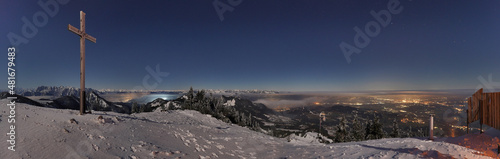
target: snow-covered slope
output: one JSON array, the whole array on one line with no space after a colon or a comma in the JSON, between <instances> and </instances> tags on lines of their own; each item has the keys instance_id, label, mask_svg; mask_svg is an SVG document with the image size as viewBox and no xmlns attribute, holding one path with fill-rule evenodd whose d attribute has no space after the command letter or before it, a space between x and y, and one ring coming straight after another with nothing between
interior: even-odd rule
<instances>
[{"instance_id":1,"label":"snow-covered slope","mask_svg":"<svg viewBox=\"0 0 500 159\"><path fill-rule=\"evenodd\" d=\"M492 128L490 128L483 133L476 132L478 133L472 133L457 137L452 137L436 139L436 141L442 141L459 145L472 149L484 152L484 155L492 157L500 158L500 155L498 154L499 150L498 150L500 143L500 131L496 129Z\"/></svg>"},{"instance_id":2,"label":"snow-covered slope","mask_svg":"<svg viewBox=\"0 0 500 159\"><path fill-rule=\"evenodd\" d=\"M6 121L9 111L5 106L8 100L0 100L2 106L0 128L5 135L0 135L1 144L0 153L3 158L174 158L178 157L187 158L321 158L404 158L431 157L478 158L487 158L476 154L480 152L456 145L443 142L434 142L411 138L401 139L387 139L348 143L343 143L324 145L287 142L287 139L271 137L239 126L228 124L206 115L201 114L195 111L173 111L145 113L128 115L111 112L103 112L95 111L91 114L80 116L76 110L63 110L31 106L24 104L17 104L16 111L16 152L7 149L8 143L7 129L10 124ZM69 119L74 119L73 123Z\"/></svg>"}]
</instances>

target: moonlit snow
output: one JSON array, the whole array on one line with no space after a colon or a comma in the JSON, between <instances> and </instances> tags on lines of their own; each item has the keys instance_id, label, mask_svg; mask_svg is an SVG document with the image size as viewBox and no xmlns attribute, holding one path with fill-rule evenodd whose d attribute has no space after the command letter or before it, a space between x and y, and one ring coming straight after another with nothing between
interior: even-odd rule
<instances>
[{"instance_id":1,"label":"moonlit snow","mask_svg":"<svg viewBox=\"0 0 500 159\"><path fill-rule=\"evenodd\" d=\"M235 99L231 99L233 100L228 100L227 102L222 105L226 106L235 106L236 102Z\"/></svg>"},{"instance_id":2,"label":"moonlit snow","mask_svg":"<svg viewBox=\"0 0 500 159\"><path fill-rule=\"evenodd\" d=\"M226 123L195 111L188 110L184 111L180 110L172 111L143 113L129 115L110 112L93 111L93 114L81 115L75 110L62 110L32 106L27 104L17 103L16 112L16 152L7 149L7 128L10 124L4 120L8 113L5 108L1 113L0 130L5 130L0 137L2 141L0 152L3 158L144 158L280 158L419 158L433 157L474 158L489 158L481 155L481 152L450 143L433 141L411 138L398 138L346 143L322 144L313 141L315 133L308 133L306 137L295 136L288 138L276 138L235 125ZM4 99L0 101L1 105L6 105L8 101ZM72 118L75 122L69 122Z\"/></svg>"}]
</instances>

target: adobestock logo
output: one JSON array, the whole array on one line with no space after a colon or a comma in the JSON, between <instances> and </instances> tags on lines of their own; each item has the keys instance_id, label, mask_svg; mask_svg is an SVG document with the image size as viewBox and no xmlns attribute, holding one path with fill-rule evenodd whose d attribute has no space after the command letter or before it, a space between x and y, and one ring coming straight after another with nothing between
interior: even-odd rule
<instances>
[{"instance_id":1,"label":"adobestock logo","mask_svg":"<svg viewBox=\"0 0 500 159\"><path fill-rule=\"evenodd\" d=\"M361 53L363 48L367 47L371 43L371 39L379 35L382 29L386 27L390 24L392 19L392 15L400 14L403 10L403 6L401 6L399 0L390 0L387 4L387 10L380 10L378 13L371 9L370 14L373 16L374 20L370 21L365 24L364 31L356 25L353 29L356 33L353 38L354 46L346 42L342 41L339 46L349 64L351 63L351 57L350 57L353 53L357 53L357 54Z\"/></svg>"},{"instance_id":2,"label":"adobestock logo","mask_svg":"<svg viewBox=\"0 0 500 159\"><path fill-rule=\"evenodd\" d=\"M218 0L214 0L212 4L215 9L216 12L221 22L224 20L224 16L223 14L227 11L233 12L235 7L239 5L244 1L242 0L227 0L227 2L228 4L222 2Z\"/></svg>"},{"instance_id":3,"label":"adobestock logo","mask_svg":"<svg viewBox=\"0 0 500 159\"><path fill-rule=\"evenodd\" d=\"M142 81L142 85L134 87L133 90L153 90L157 88L163 81L163 78L161 77L166 77L171 73L165 72L161 72L160 69L160 64L157 64L156 66L156 70L153 70L149 65L145 67L145 70L150 74L148 74L144 76ZM152 84L151 85L148 81L152 76L154 80L156 80L157 81Z\"/></svg>"}]
</instances>

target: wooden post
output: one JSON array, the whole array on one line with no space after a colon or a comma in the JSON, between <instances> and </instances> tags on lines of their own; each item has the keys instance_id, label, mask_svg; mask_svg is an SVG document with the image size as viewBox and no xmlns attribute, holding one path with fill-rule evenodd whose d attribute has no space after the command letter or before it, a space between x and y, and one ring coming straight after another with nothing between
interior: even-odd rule
<instances>
[{"instance_id":1,"label":"wooden post","mask_svg":"<svg viewBox=\"0 0 500 159\"><path fill-rule=\"evenodd\" d=\"M429 127L430 125L429 134L429 139L432 140L433 140L433 116L431 113L430 118Z\"/></svg>"},{"instance_id":2,"label":"wooden post","mask_svg":"<svg viewBox=\"0 0 500 159\"><path fill-rule=\"evenodd\" d=\"M82 114L86 112L85 109L86 109L85 91L85 39L86 38L82 37L80 39L80 114ZM85 33L85 14L82 10L80 13L80 28L82 33Z\"/></svg>"},{"instance_id":3,"label":"wooden post","mask_svg":"<svg viewBox=\"0 0 500 159\"><path fill-rule=\"evenodd\" d=\"M88 40L92 42L96 43L96 38L93 37L89 35L85 32L85 13L82 11L80 11L80 29L78 29L74 27L69 24L68 26L68 30L80 36L80 87L80 115L83 115L85 112L85 61L85 40ZM91 113L91 111L89 108L89 113Z\"/></svg>"}]
</instances>

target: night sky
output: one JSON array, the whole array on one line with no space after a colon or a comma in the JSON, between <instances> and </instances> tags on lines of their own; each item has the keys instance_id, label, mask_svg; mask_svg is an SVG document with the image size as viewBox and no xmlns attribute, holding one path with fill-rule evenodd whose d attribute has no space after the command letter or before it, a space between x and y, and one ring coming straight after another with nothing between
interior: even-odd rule
<instances>
[{"instance_id":1,"label":"night sky","mask_svg":"<svg viewBox=\"0 0 500 159\"><path fill-rule=\"evenodd\" d=\"M493 74L493 81L500 81L500 0L472 1L399 0L400 13L391 15L390 23L384 27L373 17L370 11L388 10L389 0L370 1L350 0L287 1L245 0L238 4L233 0L233 7L227 0L220 0L219 5L234 8L224 13L222 22L211 0L201 1L172 0L168 1L80 1L72 0L63 5L58 3L58 12L52 17L35 1L1 0L0 5L0 42L5 58L0 65L7 67L7 48L14 45L9 39L9 32L23 37L23 17L33 23L33 15L47 14L48 19L28 41L17 46L16 67L17 87L30 88L42 85L79 87L80 51L79 37L67 29L68 23L79 28L79 10L86 12L86 32L98 39L96 44L86 40L86 87L98 89L132 89L143 84L143 79L149 74L145 67L155 68L159 64L161 72L169 72L168 76L162 77L155 89L187 89L191 86L197 89L267 89L293 91L335 91L472 89L482 83L476 78ZM344 42L356 47L353 39L357 34L353 28L358 27L365 31L365 25L372 21L380 26L380 34L370 38L370 43L357 54L353 53L349 64L338 44ZM7 73L2 73L1 77L2 88L7 88ZM151 77L147 82L152 85L158 81ZM54 0L39 0L43 2L58 2ZM44 22L43 16L37 20Z\"/></svg>"}]
</instances>

